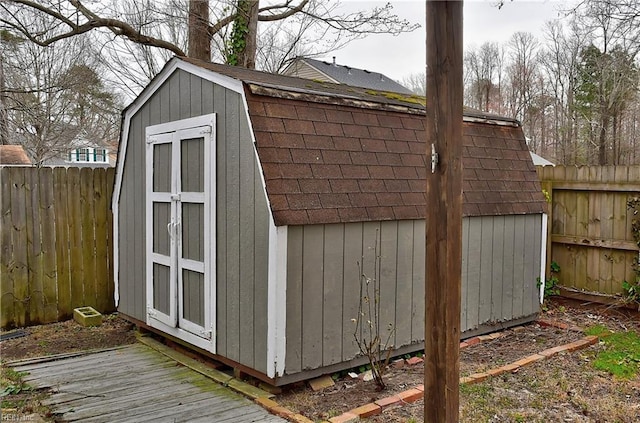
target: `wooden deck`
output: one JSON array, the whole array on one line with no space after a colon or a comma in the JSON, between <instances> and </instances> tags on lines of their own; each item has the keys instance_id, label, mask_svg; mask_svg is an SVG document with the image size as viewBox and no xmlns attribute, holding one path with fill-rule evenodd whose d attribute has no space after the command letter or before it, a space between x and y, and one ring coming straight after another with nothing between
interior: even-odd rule
<instances>
[{"instance_id":1,"label":"wooden deck","mask_svg":"<svg viewBox=\"0 0 640 423\"><path fill-rule=\"evenodd\" d=\"M53 393L46 403L50 405L58 421L104 422L236 422L240 423L249 422L282 423L286 421L272 415L256 404L227 388L142 344L137 344L118 349L56 360L50 360L18 365L13 368L17 371L29 373L24 378L32 386L39 388L50 388Z\"/></svg>"}]
</instances>

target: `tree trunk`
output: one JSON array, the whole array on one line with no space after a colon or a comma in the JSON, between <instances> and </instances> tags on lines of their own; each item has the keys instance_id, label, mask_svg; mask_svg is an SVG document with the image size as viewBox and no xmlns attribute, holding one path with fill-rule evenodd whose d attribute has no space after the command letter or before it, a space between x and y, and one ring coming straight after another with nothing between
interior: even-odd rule
<instances>
[{"instance_id":1,"label":"tree trunk","mask_svg":"<svg viewBox=\"0 0 640 423\"><path fill-rule=\"evenodd\" d=\"M10 144L9 138L8 121L8 116L6 100L6 91L4 73L3 62L4 61L0 60L0 145L5 145Z\"/></svg>"},{"instance_id":2,"label":"tree trunk","mask_svg":"<svg viewBox=\"0 0 640 423\"><path fill-rule=\"evenodd\" d=\"M227 59L227 63L233 65L251 69L255 69L255 61L257 46L257 30L259 6L259 0L237 0L237 16L234 22L232 31L230 51Z\"/></svg>"},{"instance_id":3,"label":"tree trunk","mask_svg":"<svg viewBox=\"0 0 640 423\"><path fill-rule=\"evenodd\" d=\"M211 61L211 53L209 31L209 0L189 0L188 25L188 56L194 58L207 61Z\"/></svg>"},{"instance_id":4,"label":"tree trunk","mask_svg":"<svg viewBox=\"0 0 640 423\"><path fill-rule=\"evenodd\" d=\"M601 120L601 124L598 143L598 164L602 166L607 164L606 143L606 129L608 125L609 121L608 116L604 115Z\"/></svg>"}]
</instances>

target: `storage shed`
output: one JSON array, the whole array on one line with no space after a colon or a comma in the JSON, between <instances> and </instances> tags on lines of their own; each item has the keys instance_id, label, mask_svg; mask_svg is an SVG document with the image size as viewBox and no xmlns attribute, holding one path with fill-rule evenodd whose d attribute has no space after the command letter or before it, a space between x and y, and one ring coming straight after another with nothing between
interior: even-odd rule
<instances>
[{"instance_id":1,"label":"storage shed","mask_svg":"<svg viewBox=\"0 0 640 423\"><path fill-rule=\"evenodd\" d=\"M360 264L364 273L380 281L381 322L395 327L392 340L398 355L424 348L425 209L425 155L424 108L419 98L271 74L188 59L173 58L124 112L113 202L114 220L116 300L119 311L131 320L273 384L280 385L363 364L353 337L360 295ZM517 121L469 112L464 117L464 182L462 332L465 337L532 320L539 310L539 291L535 284L544 267L545 203L521 127Z\"/></svg>"}]
</instances>

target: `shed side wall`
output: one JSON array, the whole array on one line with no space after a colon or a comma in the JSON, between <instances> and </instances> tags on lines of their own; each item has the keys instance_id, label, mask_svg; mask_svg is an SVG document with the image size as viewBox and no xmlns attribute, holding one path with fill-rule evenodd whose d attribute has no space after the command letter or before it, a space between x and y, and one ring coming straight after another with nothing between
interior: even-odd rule
<instances>
[{"instance_id":1,"label":"shed side wall","mask_svg":"<svg viewBox=\"0 0 640 423\"><path fill-rule=\"evenodd\" d=\"M422 220L294 226L288 228L287 287L287 326L286 373L291 374L348 361L360 353L354 341L355 324L351 319L357 318L360 293L359 262L366 277L378 277L380 281L380 313L381 335L386 336L389 322L395 329L390 342L397 348L424 340L424 301L425 224ZM472 331L483 325L513 320L537 313L539 304L536 283L540 270L541 215L467 217L463 219L463 245L462 332Z\"/></svg>"},{"instance_id":2,"label":"shed side wall","mask_svg":"<svg viewBox=\"0 0 640 423\"><path fill-rule=\"evenodd\" d=\"M145 130L147 126L213 113L217 113L216 144L216 212L217 268L216 287L217 353L245 365L266 373L268 244L269 211L261 181L243 101L240 94L178 69L152 97L131 119L120 201L119 226L119 250L120 312L146 322L145 261Z\"/></svg>"}]
</instances>

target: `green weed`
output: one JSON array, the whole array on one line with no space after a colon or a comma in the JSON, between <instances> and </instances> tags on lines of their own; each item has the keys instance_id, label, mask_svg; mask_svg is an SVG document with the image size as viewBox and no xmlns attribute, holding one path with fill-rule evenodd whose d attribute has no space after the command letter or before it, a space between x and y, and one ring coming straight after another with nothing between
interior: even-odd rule
<instances>
[{"instance_id":1,"label":"green weed","mask_svg":"<svg viewBox=\"0 0 640 423\"><path fill-rule=\"evenodd\" d=\"M604 346L604 350L598 353L593 364L596 369L604 371L622 379L632 379L640 370L640 336L634 332L623 332L619 333L612 333L603 338Z\"/></svg>"}]
</instances>

